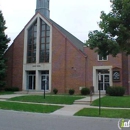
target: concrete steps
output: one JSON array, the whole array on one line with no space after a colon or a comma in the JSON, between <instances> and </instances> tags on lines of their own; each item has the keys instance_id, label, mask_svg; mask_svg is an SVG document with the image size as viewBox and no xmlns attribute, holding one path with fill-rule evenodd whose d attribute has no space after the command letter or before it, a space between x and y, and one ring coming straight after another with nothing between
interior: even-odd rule
<instances>
[{"instance_id":1,"label":"concrete steps","mask_svg":"<svg viewBox=\"0 0 130 130\"><path fill-rule=\"evenodd\" d=\"M32 94L36 95L38 94L39 95L43 95L44 93L44 91L17 91L19 92L15 92L15 94L31 94L34 95ZM45 91L45 93L50 93L50 91Z\"/></svg>"},{"instance_id":2,"label":"concrete steps","mask_svg":"<svg viewBox=\"0 0 130 130\"><path fill-rule=\"evenodd\" d=\"M88 96L87 96L84 98L83 99L75 100L74 104L81 105L90 105L92 101L93 101L99 98L99 97L98 93L97 96L95 93L92 97ZM106 95L102 94L101 97L102 97Z\"/></svg>"},{"instance_id":3,"label":"concrete steps","mask_svg":"<svg viewBox=\"0 0 130 130\"><path fill-rule=\"evenodd\" d=\"M74 104L81 105L90 105L91 104L91 100L90 96L88 96L82 99L75 100Z\"/></svg>"},{"instance_id":4,"label":"concrete steps","mask_svg":"<svg viewBox=\"0 0 130 130\"><path fill-rule=\"evenodd\" d=\"M90 105L92 103L89 101L75 101L74 104L79 105Z\"/></svg>"}]
</instances>

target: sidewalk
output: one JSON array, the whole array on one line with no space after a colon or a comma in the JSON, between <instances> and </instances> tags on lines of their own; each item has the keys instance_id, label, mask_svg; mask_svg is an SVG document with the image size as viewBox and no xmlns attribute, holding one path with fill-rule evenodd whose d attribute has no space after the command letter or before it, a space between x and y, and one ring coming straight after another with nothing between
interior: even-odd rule
<instances>
[{"instance_id":1,"label":"sidewalk","mask_svg":"<svg viewBox=\"0 0 130 130\"><path fill-rule=\"evenodd\" d=\"M75 113L84 108L89 107L89 105L74 104L70 105L60 104L50 104L53 105L57 105L62 106L64 107L50 114L55 115L60 115L69 116L73 116ZM7 95L0 95L0 100L5 101L10 98L21 96L28 95L30 94L9 94ZM79 102L77 103L82 102L90 102L90 97L88 96L82 99L76 100L77 101ZM93 98L93 100L98 99L98 96L96 95L94 96L93 96L92 100ZM32 103L33 104L40 104L47 105L47 103ZM19 102L17 101L10 101L13 102ZM27 103L31 103L32 102L29 102Z\"/></svg>"},{"instance_id":2,"label":"sidewalk","mask_svg":"<svg viewBox=\"0 0 130 130\"><path fill-rule=\"evenodd\" d=\"M66 105L64 104L55 104L43 103L39 103L25 102L19 102L21 103L37 104L50 105L54 105L63 106L63 108L59 109L58 110L51 113L49 114L54 115L70 116L73 116L75 113L84 108L99 108L98 106L83 105L79 104ZM0 95L0 101L5 101L10 98L21 96L27 95L29 94L10 94L6 95ZM89 101L90 103L90 97L88 97L90 96L86 97L82 99L78 100L78 104L80 101L83 102L87 102ZM107 107L102 107L100 108L114 109L129 109L130 111L130 108L123 108ZM92 100L98 99L99 98L98 95L94 95L92 98ZM9 101L12 102L18 102L20 101Z\"/></svg>"},{"instance_id":3,"label":"sidewalk","mask_svg":"<svg viewBox=\"0 0 130 130\"><path fill-rule=\"evenodd\" d=\"M26 94L7 94L5 95L0 95L0 99L6 99L4 100L11 98L21 96L28 95Z\"/></svg>"},{"instance_id":4,"label":"sidewalk","mask_svg":"<svg viewBox=\"0 0 130 130\"><path fill-rule=\"evenodd\" d=\"M66 105L62 108L50 114L55 115L59 115L68 116L72 116L77 112L82 109L86 107L86 105L77 105L73 104L75 105Z\"/></svg>"}]
</instances>

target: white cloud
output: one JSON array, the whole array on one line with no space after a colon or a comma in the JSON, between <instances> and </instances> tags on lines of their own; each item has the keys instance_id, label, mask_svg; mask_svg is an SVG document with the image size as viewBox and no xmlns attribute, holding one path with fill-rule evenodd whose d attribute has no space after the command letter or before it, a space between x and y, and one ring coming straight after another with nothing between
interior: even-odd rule
<instances>
[{"instance_id":1,"label":"white cloud","mask_svg":"<svg viewBox=\"0 0 130 130\"><path fill-rule=\"evenodd\" d=\"M110 0L97 0L99 1L93 0L70 0L64 0L66 1L60 0L50 0L50 17L59 24L73 34L78 38L84 42L87 38L88 32L97 29L99 29L96 23L100 21L100 12L103 10L108 13L110 10ZM3 13L4 17L6 21L6 25L8 28L6 31L6 32L11 39L13 40L19 33L35 13L36 4L36 0L21 0L23 1L17 0L0 0L0 7Z\"/></svg>"}]
</instances>

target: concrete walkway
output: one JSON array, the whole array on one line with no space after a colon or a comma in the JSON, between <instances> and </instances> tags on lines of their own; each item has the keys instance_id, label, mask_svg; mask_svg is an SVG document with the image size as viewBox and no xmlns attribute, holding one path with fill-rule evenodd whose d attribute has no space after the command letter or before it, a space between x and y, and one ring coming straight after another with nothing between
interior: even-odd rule
<instances>
[{"instance_id":1,"label":"concrete walkway","mask_svg":"<svg viewBox=\"0 0 130 130\"><path fill-rule=\"evenodd\" d=\"M56 111L55 111L52 113L50 114L57 115L70 116L72 116L77 112L82 109L86 107L86 105L65 105L63 108L59 109Z\"/></svg>"},{"instance_id":2,"label":"concrete walkway","mask_svg":"<svg viewBox=\"0 0 130 130\"><path fill-rule=\"evenodd\" d=\"M88 105L90 104L90 100L92 100L92 101L97 99L100 97L98 95L94 95L94 97L93 95L91 99L90 96L85 96L87 97L77 100L76 99L74 103L76 103L71 105L66 105L62 108L50 114L57 115L64 115L65 116L66 115L73 116L75 113L84 108L93 107L93 106ZM100 96L102 97L105 95Z\"/></svg>"},{"instance_id":3,"label":"concrete walkway","mask_svg":"<svg viewBox=\"0 0 130 130\"><path fill-rule=\"evenodd\" d=\"M58 109L58 110L51 113L53 115L58 115L69 116L73 116L75 113L84 108L99 108L96 106L85 105L77 104L68 105L62 104L51 104L52 105L64 106L62 107L64 108ZM29 94L9 94L7 95L0 95L0 99L1 101L5 101L10 98L21 96L27 95ZM80 102L80 101L82 102L86 102L90 101L90 97L88 96L84 98L77 101ZM119 108L107 107L103 107L101 108L114 109L129 109L130 111L130 108ZM25 103L33 104L37 104L50 105L50 104L46 103L37 103L27 102ZM98 99L99 98L98 95L94 95L92 98L92 100ZM10 101L13 102L20 102L18 101ZM19 103L23 103L25 102L21 102Z\"/></svg>"},{"instance_id":4,"label":"concrete walkway","mask_svg":"<svg viewBox=\"0 0 130 130\"><path fill-rule=\"evenodd\" d=\"M0 99L7 99L15 97L27 95L28 94L8 94L6 95L0 95Z\"/></svg>"},{"instance_id":5,"label":"concrete walkway","mask_svg":"<svg viewBox=\"0 0 130 130\"><path fill-rule=\"evenodd\" d=\"M60 104L50 104L53 105L57 105L62 106L64 107L50 114L57 115L72 116L77 112L82 109L90 106L88 105L74 104L70 105ZM0 95L0 100L2 101L6 101L7 99L20 96L28 95L30 94L9 94L7 95ZM90 97L88 96L82 99L76 100L79 102L90 102ZM37 103L27 102L29 103L36 104L40 104L47 105L47 103ZM98 99L98 96L96 95L94 96L93 96L92 100L93 98L93 100ZM13 102L20 102L18 101L10 101Z\"/></svg>"}]
</instances>

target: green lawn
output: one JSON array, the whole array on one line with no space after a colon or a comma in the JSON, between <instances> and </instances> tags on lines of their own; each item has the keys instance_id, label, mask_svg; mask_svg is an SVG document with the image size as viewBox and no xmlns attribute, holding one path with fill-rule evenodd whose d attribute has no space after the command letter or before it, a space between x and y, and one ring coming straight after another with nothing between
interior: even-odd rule
<instances>
[{"instance_id":1,"label":"green lawn","mask_svg":"<svg viewBox=\"0 0 130 130\"><path fill-rule=\"evenodd\" d=\"M2 91L1 93L0 91L0 95L10 94L14 94L14 92L6 91Z\"/></svg>"},{"instance_id":2,"label":"green lawn","mask_svg":"<svg viewBox=\"0 0 130 130\"><path fill-rule=\"evenodd\" d=\"M95 108L85 108L79 111L80 112L75 113L75 116L80 116L95 117L100 117L113 118L128 118L129 120L130 116L130 110L126 110L112 109L101 109L101 115L99 116L99 109Z\"/></svg>"},{"instance_id":3,"label":"green lawn","mask_svg":"<svg viewBox=\"0 0 130 130\"><path fill-rule=\"evenodd\" d=\"M119 107L126 108L130 108L130 96L116 97L118 96L114 97L116 96L106 96L102 98L101 99L101 106L108 107ZM99 99L98 99L94 101L93 101L91 105L94 106L98 106L99 104Z\"/></svg>"},{"instance_id":4,"label":"green lawn","mask_svg":"<svg viewBox=\"0 0 130 130\"><path fill-rule=\"evenodd\" d=\"M45 113L49 113L53 112L58 109L63 108L60 106L48 105L34 104L20 103L12 102L8 102L0 101L0 109L10 110L23 111L30 112Z\"/></svg>"},{"instance_id":5,"label":"green lawn","mask_svg":"<svg viewBox=\"0 0 130 130\"><path fill-rule=\"evenodd\" d=\"M46 95L46 96L45 100L42 95L30 95L26 96L22 96L9 99L9 100L14 101L30 102L45 103L61 104L73 104L74 101L78 99L85 98L82 96L75 96L65 95L67 96L55 95L57 96Z\"/></svg>"}]
</instances>

